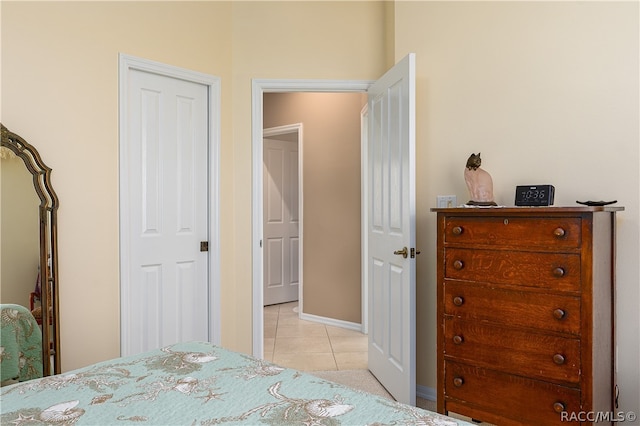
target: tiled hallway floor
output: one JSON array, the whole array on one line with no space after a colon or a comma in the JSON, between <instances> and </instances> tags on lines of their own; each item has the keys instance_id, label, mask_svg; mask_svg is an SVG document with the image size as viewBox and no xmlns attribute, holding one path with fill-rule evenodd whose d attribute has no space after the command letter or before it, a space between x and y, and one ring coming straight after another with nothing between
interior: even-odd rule
<instances>
[{"instance_id":1,"label":"tiled hallway floor","mask_svg":"<svg viewBox=\"0 0 640 426\"><path fill-rule=\"evenodd\" d=\"M367 369L367 336L359 332L298 319L298 313L293 310L299 303L294 302L285 304L264 306L264 358L282 366L305 371Z\"/></svg>"}]
</instances>

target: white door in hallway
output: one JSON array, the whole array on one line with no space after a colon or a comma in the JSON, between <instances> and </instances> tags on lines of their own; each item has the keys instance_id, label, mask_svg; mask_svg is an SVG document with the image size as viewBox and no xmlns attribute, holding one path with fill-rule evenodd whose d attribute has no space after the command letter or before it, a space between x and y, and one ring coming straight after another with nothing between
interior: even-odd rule
<instances>
[{"instance_id":1,"label":"white door in hallway","mask_svg":"<svg viewBox=\"0 0 640 426\"><path fill-rule=\"evenodd\" d=\"M411 53L389 71L368 90L368 128L365 158L367 159L365 176L367 236L368 316L368 368L398 401L414 405L416 394L415 363L415 154L415 56Z\"/></svg>"},{"instance_id":2,"label":"white door in hallway","mask_svg":"<svg viewBox=\"0 0 640 426\"><path fill-rule=\"evenodd\" d=\"M122 280L122 355L130 355L182 341L197 340L210 341L208 252L200 244L208 241L208 165L209 109L208 87L203 84L133 69L127 74L128 96L125 102L127 119L125 155L127 166L121 173L128 183L121 197L128 209L122 216L129 239L120 241L129 257L121 257Z\"/></svg>"},{"instance_id":3,"label":"white door in hallway","mask_svg":"<svg viewBox=\"0 0 640 426\"><path fill-rule=\"evenodd\" d=\"M264 164L263 170L264 240L264 305L283 303L298 300L299 282L299 216L298 193L299 189L298 180L298 143L294 141L265 138L263 142L264 150L263 158Z\"/></svg>"}]
</instances>

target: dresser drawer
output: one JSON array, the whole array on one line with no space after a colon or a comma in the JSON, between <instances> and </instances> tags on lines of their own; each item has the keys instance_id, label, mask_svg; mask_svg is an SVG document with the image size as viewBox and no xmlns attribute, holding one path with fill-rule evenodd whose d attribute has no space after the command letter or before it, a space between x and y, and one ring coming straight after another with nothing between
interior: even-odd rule
<instances>
[{"instance_id":1,"label":"dresser drawer","mask_svg":"<svg viewBox=\"0 0 640 426\"><path fill-rule=\"evenodd\" d=\"M461 401L461 405L469 405L481 411L502 415L517 422L530 425L555 424L572 424L566 421L562 422L561 412L576 413L581 412L580 401L580 391L576 389L498 372L478 367L473 367L465 364L452 362L445 362L445 405L447 411L453 408L446 405L449 400Z\"/></svg>"},{"instance_id":2,"label":"dresser drawer","mask_svg":"<svg viewBox=\"0 0 640 426\"><path fill-rule=\"evenodd\" d=\"M580 247L582 239L581 234L581 219L576 217L561 218L531 217L508 217L504 216L486 217L453 217L445 217L444 242L448 244L465 244L538 248L543 248L551 250L574 248Z\"/></svg>"},{"instance_id":3,"label":"dresser drawer","mask_svg":"<svg viewBox=\"0 0 640 426\"><path fill-rule=\"evenodd\" d=\"M580 298L576 297L511 290L496 288L486 284L472 284L454 281L445 281L443 295L444 313L461 319L476 321L485 321L496 324L508 324L512 326L525 327L580 335Z\"/></svg>"},{"instance_id":4,"label":"dresser drawer","mask_svg":"<svg viewBox=\"0 0 640 426\"><path fill-rule=\"evenodd\" d=\"M488 250L457 248L445 248L445 278L504 284L518 285L564 291L580 291L581 276L580 271L580 256L576 254L570 254L505 250Z\"/></svg>"},{"instance_id":5,"label":"dresser drawer","mask_svg":"<svg viewBox=\"0 0 640 426\"><path fill-rule=\"evenodd\" d=\"M566 338L497 326L490 326L482 323L466 321L449 317L445 317L444 352L445 356L473 362L476 366L491 368L504 372L520 374L529 377L573 384L580 383L580 340L576 338Z\"/></svg>"}]
</instances>

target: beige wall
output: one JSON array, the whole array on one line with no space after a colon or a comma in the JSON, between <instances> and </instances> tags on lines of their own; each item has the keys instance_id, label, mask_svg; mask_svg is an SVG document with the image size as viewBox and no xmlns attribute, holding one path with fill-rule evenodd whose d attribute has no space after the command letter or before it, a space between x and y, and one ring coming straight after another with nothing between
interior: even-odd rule
<instances>
[{"instance_id":1,"label":"beige wall","mask_svg":"<svg viewBox=\"0 0 640 426\"><path fill-rule=\"evenodd\" d=\"M35 190L31 173L27 169L22 159L15 157L11 159L0 159L1 200L2 210L0 217L2 256L0 260L0 303L5 303L17 304L29 307L29 295L35 287L39 263L39 206L40 202Z\"/></svg>"},{"instance_id":2,"label":"beige wall","mask_svg":"<svg viewBox=\"0 0 640 426\"><path fill-rule=\"evenodd\" d=\"M617 268L618 350L622 409L639 411L639 326L639 163L639 11L637 2L396 2L396 60L411 52L417 52L417 244L422 250L417 266L418 294L418 383L433 386L436 380L435 337L435 215L428 210L436 204L436 195L455 194L459 203L469 200L462 173L467 157L473 152L482 151L483 166L493 177L495 198L499 204L513 205L516 185L552 183L556 189L556 205L575 205L576 200L615 200L627 209L618 215Z\"/></svg>"},{"instance_id":3,"label":"beige wall","mask_svg":"<svg viewBox=\"0 0 640 426\"><path fill-rule=\"evenodd\" d=\"M639 236L640 162L638 128L638 2L399 2L395 4L368 2L15 2L2 1L2 122L36 145L53 171L53 183L59 198L62 365L65 370L119 355L117 109L117 54L121 52L222 77L221 217L223 324L223 345L251 353L251 229L251 78L375 79L392 63L410 51L417 52L417 201L418 243L423 252L418 259L418 384L435 388L435 216L429 212L438 194L456 194L461 202L467 197L461 171L470 152L482 151L485 168L493 175L497 201L510 204L517 183L554 183L557 190L557 205L573 205L577 199L616 199L628 209L618 216L618 350L622 409L640 411L639 382Z\"/></svg>"},{"instance_id":4,"label":"beige wall","mask_svg":"<svg viewBox=\"0 0 640 426\"><path fill-rule=\"evenodd\" d=\"M219 2L2 2L2 79L2 123L35 145L53 171L52 182L60 200L59 219L59 249L62 367L67 370L119 355L118 185L118 53L124 53L222 77L221 214L222 342L229 348L252 353L251 260L246 254L251 252L251 78L304 78L371 79L383 72L385 60L382 2L311 3Z\"/></svg>"},{"instance_id":5,"label":"beige wall","mask_svg":"<svg viewBox=\"0 0 640 426\"><path fill-rule=\"evenodd\" d=\"M251 352L252 295L251 268L247 268L252 247L251 230L251 79L287 78L294 79L373 79L383 73L387 56L385 50L379 47L384 44L384 4L372 2L234 2L233 11L233 134L234 194L233 201L235 234L232 241L235 264L235 292L233 300L237 323L234 328L238 348Z\"/></svg>"},{"instance_id":6,"label":"beige wall","mask_svg":"<svg viewBox=\"0 0 640 426\"><path fill-rule=\"evenodd\" d=\"M34 145L52 170L52 183L60 201L58 216L61 341L62 369L67 370L120 355L118 216L118 53L125 53L222 77L222 103L231 104L230 4L221 2L8 2L2 1L2 79L1 83L2 123ZM228 110L223 111L222 145L222 196L228 199L232 198L232 183L228 177L231 170L231 119ZM223 294L228 295L233 282L228 265L235 260L224 256L222 274L224 283ZM228 224L223 222L222 230L225 241L232 239ZM223 320L234 317L234 311L224 309ZM233 212L224 211L222 219L228 221Z\"/></svg>"},{"instance_id":7,"label":"beige wall","mask_svg":"<svg viewBox=\"0 0 640 426\"><path fill-rule=\"evenodd\" d=\"M264 95L263 106L264 113L263 124L265 128L297 123L303 123L303 167L303 274L303 313L357 323L361 322L361 162L360 114L366 99L360 93L268 93Z\"/></svg>"}]
</instances>

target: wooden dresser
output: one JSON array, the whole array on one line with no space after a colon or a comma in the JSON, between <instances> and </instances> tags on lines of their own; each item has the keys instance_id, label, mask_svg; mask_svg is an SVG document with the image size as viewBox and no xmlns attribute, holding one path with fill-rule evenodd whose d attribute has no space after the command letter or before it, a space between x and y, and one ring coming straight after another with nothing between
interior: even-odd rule
<instances>
[{"instance_id":1,"label":"wooden dresser","mask_svg":"<svg viewBox=\"0 0 640 426\"><path fill-rule=\"evenodd\" d=\"M443 413L459 413L477 420L502 425L578 424L579 412L614 412L614 325L615 213L622 207L498 207L432 209L437 215L437 288L438 412Z\"/></svg>"}]
</instances>

